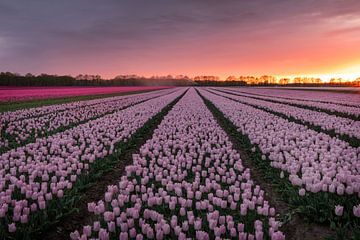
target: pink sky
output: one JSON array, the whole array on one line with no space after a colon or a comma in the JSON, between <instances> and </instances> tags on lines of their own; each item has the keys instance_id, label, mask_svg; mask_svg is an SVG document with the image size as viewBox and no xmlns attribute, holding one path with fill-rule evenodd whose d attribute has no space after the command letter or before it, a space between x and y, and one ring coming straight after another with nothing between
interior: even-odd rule
<instances>
[{"instance_id":1,"label":"pink sky","mask_svg":"<svg viewBox=\"0 0 360 240\"><path fill-rule=\"evenodd\" d=\"M67 2L49 3L42 4L10 3L0 5L0 20L4 23L0 27L0 71L10 71L22 73L48 73L76 75L82 73L99 74L106 78L110 78L120 74L137 74L146 76L172 74L186 74L190 76L205 74L225 77L229 75L258 75L269 74L279 76L311 75L326 78L334 77L355 78L360 76L360 1L318 0L290 1L276 0L232 1L199 0L201 1L161 1L151 3L144 1L101 4L95 1L81 1L71 4Z\"/></svg>"}]
</instances>

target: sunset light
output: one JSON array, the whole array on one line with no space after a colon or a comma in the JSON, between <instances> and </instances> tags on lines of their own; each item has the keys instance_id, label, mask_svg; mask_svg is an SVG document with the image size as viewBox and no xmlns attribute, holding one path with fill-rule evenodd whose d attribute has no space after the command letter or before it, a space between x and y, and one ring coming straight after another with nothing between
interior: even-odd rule
<instances>
[{"instance_id":1,"label":"sunset light","mask_svg":"<svg viewBox=\"0 0 360 240\"><path fill-rule=\"evenodd\" d=\"M217 1L176 1L172 4L166 2L153 4L143 1L137 2L127 1L102 5L97 3L87 5L84 0L73 2L71 7L67 4L55 4L35 2L18 4L14 2L0 3L0 19L2 23L0 41L0 71L7 71L25 74L29 72L35 74L45 73L63 75L98 74L107 80L121 74L135 74L147 77L155 75L177 75L182 74L192 77L200 75L213 75L225 79L231 75L239 76L248 75L259 77L263 75L284 76L304 76L321 77L323 81L328 81L332 78L340 78L354 80L359 77L360 45L360 2L355 0L343 1L336 0L304 1L284 1L276 0L269 3L263 0L224 3Z\"/></svg>"},{"instance_id":2,"label":"sunset light","mask_svg":"<svg viewBox=\"0 0 360 240\"><path fill-rule=\"evenodd\" d=\"M300 77L310 77L319 78L324 82L330 82L331 79L336 79L337 82L340 79L344 81L352 81L360 77L360 64L355 64L353 65L339 70L335 68L333 71L321 73L312 73L304 74L288 75L284 76L280 75L274 75L278 78L282 78L285 77L289 78Z\"/></svg>"}]
</instances>

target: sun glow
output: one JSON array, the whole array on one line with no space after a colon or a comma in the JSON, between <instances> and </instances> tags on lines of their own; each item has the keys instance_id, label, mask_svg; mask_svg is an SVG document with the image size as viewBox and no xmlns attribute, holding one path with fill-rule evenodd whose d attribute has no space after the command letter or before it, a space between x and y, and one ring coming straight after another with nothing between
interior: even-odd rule
<instances>
[{"instance_id":1,"label":"sun glow","mask_svg":"<svg viewBox=\"0 0 360 240\"><path fill-rule=\"evenodd\" d=\"M335 70L329 73L311 73L301 74L281 75L276 75L277 79L284 78L288 78L292 79L296 77L321 78L319 79L323 80L321 81L326 83L331 81L331 79L335 79L335 82L344 81L354 81L359 78L360 78L360 63L356 63L358 64L353 64L347 67L343 67L342 69Z\"/></svg>"}]
</instances>

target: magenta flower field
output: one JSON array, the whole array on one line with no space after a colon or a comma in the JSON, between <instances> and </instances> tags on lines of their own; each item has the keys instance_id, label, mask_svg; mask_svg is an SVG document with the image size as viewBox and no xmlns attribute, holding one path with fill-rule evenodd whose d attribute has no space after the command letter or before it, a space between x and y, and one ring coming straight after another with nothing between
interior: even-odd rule
<instances>
[{"instance_id":1,"label":"magenta flower field","mask_svg":"<svg viewBox=\"0 0 360 240\"><path fill-rule=\"evenodd\" d=\"M228 87L153 87L65 88L1 88L1 101L24 101L32 99L151 90L145 92L22 109L0 113L0 239L121 239L204 239L282 240L287 239L357 239L360 234L360 96L356 93L336 93L277 89Z\"/></svg>"},{"instance_id":2,"label":"magenta flower field","mask_svg":"<svg viewBox=\"0 0 360 240\"><path fill-rule=\"evenodd\" d=\"M128 87L0 87L0 102L17 101L23 101L37 99L57 98L70 97L92 95L96 95L111 94L128 92L139 91L143 91L161 89L167 88L168 87L148 86L150 87L138 86L132 86Z\"/></svg>"}]
</instances>

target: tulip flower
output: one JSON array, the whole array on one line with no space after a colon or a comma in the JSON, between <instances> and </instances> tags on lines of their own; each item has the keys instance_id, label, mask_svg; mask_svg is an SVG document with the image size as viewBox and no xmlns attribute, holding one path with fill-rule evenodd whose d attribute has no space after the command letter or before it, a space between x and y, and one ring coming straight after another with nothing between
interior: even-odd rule
<instances>
[{"instance_id":1,"label":"tulip flower","mask_svg":"<svg viewBox=\"0 0 360 240\"><path fill-rule=\"evenodd\" d=\"M11 234L12 233L16 231L16 227L15 223L12 223L8 225L8 230Z\"/></svg>"},{"instance_id":2,"label":"tulip flower","mask_svg":"<svg viewBox=\"0 0 360 240\"><path fill-rule=\"evenodd\" d=\"M354 216L358 217L359 219L360 215L360 204L358 205L353 207L353 212Z\"/></svg>"},{"instance_id":3,"label":"tulip flower","mask_svg":"<svg viewBox=\"0 0 360 240\"><path fill-rule=\"evenodd\" d=\"M335 214L338 216L342 216L343 214L343 206L338 205L336 206L335 207Z\"/></svg>"}]
</instances>

